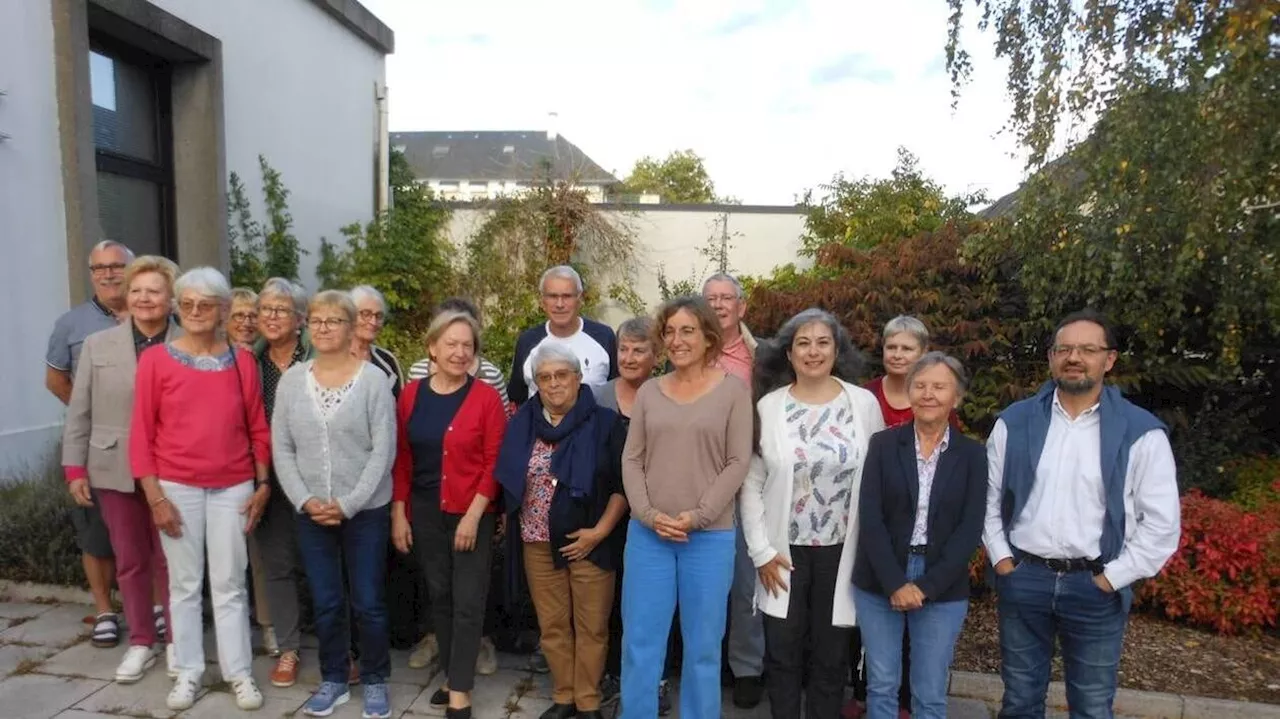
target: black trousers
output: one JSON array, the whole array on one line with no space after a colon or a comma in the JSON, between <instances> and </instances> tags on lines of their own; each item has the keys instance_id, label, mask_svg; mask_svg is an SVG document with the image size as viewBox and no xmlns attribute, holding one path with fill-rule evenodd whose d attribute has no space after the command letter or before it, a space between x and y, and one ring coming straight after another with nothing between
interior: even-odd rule
<instances>
[{"instance_id":1,"label":"black trousers","mask_svg":"<svg viewBox=\"0 0 1280 719\"><path fill-rule=\"evenodd\" d=\"M789 584L789 603L786 619L764 616L766 685L773 719L829 719L840 716L848 668L849 629L832 626L832 617L837 575L842 545L822 547L791 546L792 571ZM808 697L802 714L802 693ZM806 674L808 678L807 689L803 688Z\"/></svg>"},{"instance_id":2,"label":"black trousers","mask_svg":"<svg viewBox=\"0 0 1280 719\"><path fill-rule=\"evenodd\" d=\"M495 514L485 514L479 523L475 548L468 552L455 552L453 548L454 535L463 515L444 513L440 507L439 492L415 492L412 499L412 522L413 540L422 564L431 604L432 619L439 648L439 661L450 690L469 693L474 688L475 668L484 621L491 574L490 567L496 521Z\"/></svg>"}]
</instances>

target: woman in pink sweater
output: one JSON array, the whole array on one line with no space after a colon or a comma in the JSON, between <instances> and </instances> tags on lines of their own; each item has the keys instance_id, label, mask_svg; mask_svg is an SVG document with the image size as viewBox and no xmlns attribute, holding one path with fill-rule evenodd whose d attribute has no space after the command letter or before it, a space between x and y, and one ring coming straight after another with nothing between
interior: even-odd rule
<instances>
[{"instance_id":1,"label":"woman in pink sweater","mask_svg":"<svg viewBox=\"0 0 1280 719\"><path fill-rule=\"evenodd\" d=\"M222 679L231 685L241 710L259 709L264 701L253 679L246 583L247 557L246 535L259 520L269 495L270 432L265 418L257 369L251 353L229 347L222 330L230 304L231 289L225 277L215 269L204 267L185 272L174 285L185 335L144 351L138 361L129 450L132 473L142 488L158 529L168 567L175 682L166 704L175 712L190 708L199 689L205 665L201 610L205 552L209 558L209 574Z\"/></svg>"}]
</instances>

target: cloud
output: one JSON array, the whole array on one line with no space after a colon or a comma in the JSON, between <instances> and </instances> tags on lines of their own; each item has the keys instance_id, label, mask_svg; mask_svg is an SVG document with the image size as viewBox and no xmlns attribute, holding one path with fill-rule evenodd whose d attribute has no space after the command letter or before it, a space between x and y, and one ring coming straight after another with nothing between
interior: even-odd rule
<instances>
[{"instance_id":1,"label":"cloud","mask_svg":"<svg viewBox=\"0 0 1280 719\"><path fill-rule=\"evenodd\" d=\"M877 84L889 82L893 79L893 73L877 63L873 57L853 51L844 55L813 70L810 76L811 82L816 85L826 85L839 83L848 80L861 80Z\"/></svg>"},{"instance_id":2,"label":"cloud","mask_svg":"<svg viewBox=\"0 0 1280 719\"><path fill-rule=\"evenodd\" d=\"M730 36L759 25L767 18L766 13L758 11L735 14L712 29L711 34L715 36Z\"/></svg>"}]
</instances>

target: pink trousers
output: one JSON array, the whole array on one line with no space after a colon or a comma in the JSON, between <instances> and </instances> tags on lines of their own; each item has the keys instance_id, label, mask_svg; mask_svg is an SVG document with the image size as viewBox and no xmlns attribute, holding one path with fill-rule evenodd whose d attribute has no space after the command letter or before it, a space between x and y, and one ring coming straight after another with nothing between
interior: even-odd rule
<instances>
[{"instance_id":1,"label":"pink trousers","mask_svg":"<svg viewBox=\"0 0 1280 719\"><path fill-rule=\"evenodd\" d=\"M156 629L153 608L156 603L164 607L166 625L172 633L173 624L169 617L168 584L168 572L157 529L153 522L150 509L142 492L128 493L104 489L94 490L94 498L98 502L109 533L112 549L115 555L117 582L122 594L125 617L129 632L129 645L134 646L150 646L157 643Z\"/></svg>"}]
</instances>

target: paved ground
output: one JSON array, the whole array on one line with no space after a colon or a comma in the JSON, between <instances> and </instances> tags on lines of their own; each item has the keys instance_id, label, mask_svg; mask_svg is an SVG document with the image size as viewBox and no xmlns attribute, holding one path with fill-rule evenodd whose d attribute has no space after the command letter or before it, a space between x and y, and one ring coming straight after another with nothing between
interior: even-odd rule
<instances>
[{"instance_id":1,"label":"paved ground","mask_svg":"<svg viewBox=\"0 0 1280 719\"><path fill-rule=\"evenodd\" d=\"M141 683L127 686L115 684L111 678L125 648L97 649L86 641L89 628L81 619L91 612L88 606L73 604L0 603L0 715L0 719L92 719L106 717L174 717L164 704L170 684L161 661ZM500 670L493 676L479 677L473 703L476 719L537 719L551 704L548 677L525 672L526 656L500 655ZM304 637L303 664L298 685L288 689L275 689L265 680L274 662L264 655L255 661L255 674L267 701L257 717L303 716L298 711L319 679L313 637ZM441 716L444 712L430 708L427 697L440 685L434 669L414 670L407 666L407 652L393 651L391 693L396 717ZM232 695L212 684L219 679L211 633L206 637L207 655L211 664L206 676L207 687L194 707L180 716L212 719L239 715ZM953 698L950 715L954 719L989 719L995 715L984 702ZM747 713L733 708L726 695L724 717L732 719L764 719L770 715L765 705ZM334 714L337 719L360 717L359 693L353 692L353 701Z\"/></svg>"}]
</instances>

